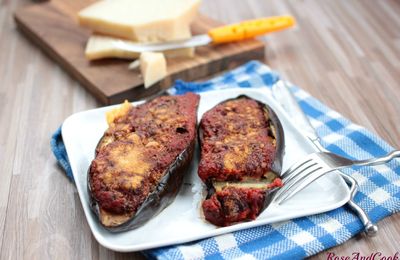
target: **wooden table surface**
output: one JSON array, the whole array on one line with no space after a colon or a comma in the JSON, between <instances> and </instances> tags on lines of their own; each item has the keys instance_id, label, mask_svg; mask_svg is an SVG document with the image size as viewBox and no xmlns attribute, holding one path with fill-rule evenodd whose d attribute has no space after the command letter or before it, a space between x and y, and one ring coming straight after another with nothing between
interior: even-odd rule
<instances>
[{"instance_id":1,"label":"wooden table surface","mask_svg":"<svg viewBox=\"0 0 400 260\"><path fill-rule=\"evenodd\" d=\"M98 244L90 232L74 185L69 182L57 164L51 152L49 143L51 135L66 117L76 112L100 106L94 98L16 30L12 15L15 9L32 3L26 0L0 0L0 208L0 259L120 259L143 258L137 253L125 254L109 251ZM222 0L203 0L201 10L211 16L224 22L233 22L258 17L291 13L297 18L298 25L296 29L265 37L266 49L266 63L346 117L378 134L394 147L400 148L400 1L346 0L335 1L303 0L266 0L262 1ZM338 255L350 255L354 252L360 252L365 255L379 251L389 256L400 250L400 213L379 221L379 235L370 239L361 234L345 243L312 257L316 259L326 259L328 251Z\"/></svg>"}]
</instances>

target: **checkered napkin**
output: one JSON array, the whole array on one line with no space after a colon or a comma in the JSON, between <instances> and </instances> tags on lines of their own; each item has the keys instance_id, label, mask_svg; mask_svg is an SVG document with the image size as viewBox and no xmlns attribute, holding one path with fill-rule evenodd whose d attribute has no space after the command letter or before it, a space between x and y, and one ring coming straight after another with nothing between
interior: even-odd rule
<instances>
[{"instance_id":1,"label":"checkered napkin","mask_svg":"<svg viewBox=\"0 0 400 260\"><path fill-rule=\"evenodd\" d=\"M150 250L144 252L146 256L162 259L200 259L204 258L217 259L268 259L272 258L279 259L291 258L296 259L312 255L342 243L363 230L363 226L358 217L348 207L344 206L330 212L273 224L261 226L228 234L189 243ZM373 157L382 156L393 149L385 141L361 127L352 123L336 112L330 109L297 87L291 87L302 108L309 117L322 140L322 144L330 151L354 159L363 159ZM356 203L366 210L372 221L376 222L400 210L400 160L393 160L388 164L379 166L348 169L344 171L356 179L360 187L355 199ZM236 87L251 88L260 88L271 87L280 77L261 62L252 61L240 67L219 77L203 83L189 83L177 80L175 87L169 93L174 94L182 94L188 92L199 92ZM60 132L58 129L52 139L51 144L53 152L69 178L73 178Z\"/></svg>"}]
</instances>

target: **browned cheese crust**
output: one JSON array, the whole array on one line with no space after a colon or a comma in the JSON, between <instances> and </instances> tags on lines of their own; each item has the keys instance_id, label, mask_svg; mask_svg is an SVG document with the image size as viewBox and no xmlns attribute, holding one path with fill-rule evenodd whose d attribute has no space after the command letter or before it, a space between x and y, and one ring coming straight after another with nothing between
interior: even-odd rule
<instances>
[{"instance_id":1,"label":"browned cheese crust","mask_svg":"<svg viewBox=\"0 0 400 260\"><path fill-rule=\"evenodd\" d=\"M204 181L211 179L221 181L241 180L246 177L259 178L270 170L275 158L276 149L275 144L275 139L271 138L272 134L272 130L268 122L268 116L259 102L246 98L230 100L218 105L206 113L201 120L201 129L203 132L201 151L201 159L199 167L199 176Z\"/></svg>"},{"instance_id":2,"label":"browned cheese crust","mask_svg":"<svg viewBox=\"0 0 400 260\"><path fill-rule=\"evenodd\" d=\"M179 154L196 138L196 112L199 99L198 95L190 93L182 96L169 96L157 98L147 103L127 109L126 113L119 115L113 119L96 149L96 156L91 164L89 172L89 184L93 199L98 203L100 211L123 216L121 221L133 216L147 197L155 188L160 181L169 165L174 162Z\"/></svg>"},{"instance_id":3,"label":"browned cheese crust","mask_svg":"<svg viewBox=\"0 0 400 260\"><path fill-rule=\"evenodd\" d=\"M243 96L238 98L226 101L216 106L204 114L200 126L201 150L201 159L199 164L198 173L201 179L206 183L208 190L207 198L202 203L203 212L206 220L218 226L227 226L239 222L255 219L264 209L268 189L283 186L281 181L274 172L274 163L281 158L277 148L277 136L275 132L273 120L280 127L277 117L271 118L273 112L266 105L249 98Z\"/></svg>"}]
</instances>

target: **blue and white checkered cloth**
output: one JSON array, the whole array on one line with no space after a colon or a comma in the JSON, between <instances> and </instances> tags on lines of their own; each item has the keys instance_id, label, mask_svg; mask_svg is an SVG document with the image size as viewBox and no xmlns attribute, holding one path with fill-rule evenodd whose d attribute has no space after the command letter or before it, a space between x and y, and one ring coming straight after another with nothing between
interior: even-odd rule
<instances>
[{"instance_id":1,"label":"blue and white checkered cloth","mask_svg":"<svg viewBox=\"0 0 400 260\"><path fill-rule=\"evenodd\" d=\"M267 259L304 258L342 243L363 230L363 226L358 217L347 207L343 206L335 210L325 213L253 228L189 243L150 250L144 252L147 256L162 259ZM381 156L394 149L382 139L363 128L354 124L318 101L302 90L296 87L291 87L302 108L309 117L322 140L323 145L329 150L340 155L355 159L362 159ZM355 198L356 203L366 210L372 221L376 222L400 210L400 162L396 159L385 165L344 170L345 172L356 179L359 185L359 191ZM261 62L252 61L230 72L206 82L200 83L189 83L177 81L175 87L170 90L170 94L182 94L189 91L194 92L200 92L217 89L223 89L235 87L256 88L271 87L280 77ZM59 129L54 135L51 143L53 152L71 180L72 174Z\"/></svg>"}]
</instances>

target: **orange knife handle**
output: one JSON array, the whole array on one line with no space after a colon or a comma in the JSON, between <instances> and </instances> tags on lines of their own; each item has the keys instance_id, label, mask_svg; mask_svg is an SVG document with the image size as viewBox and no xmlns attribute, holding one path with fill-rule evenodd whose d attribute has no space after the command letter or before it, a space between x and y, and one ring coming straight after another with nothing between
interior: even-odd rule
<instances>
[{"instance_id":1,"label":"orange knife handle","mask_svg":"<svg viewBox=\"0 0 400 260\"><path fill-rule=\"evenodd\" d=\"M295 19L291 16L278 16L274 17L271 17L245 21L235 24L220 27L212 29L207 33L212 39L214 44L225 43L239 41L252 38L269 33L282 30L291 27L295 24Z\"/></svg>"}]
</instances>

